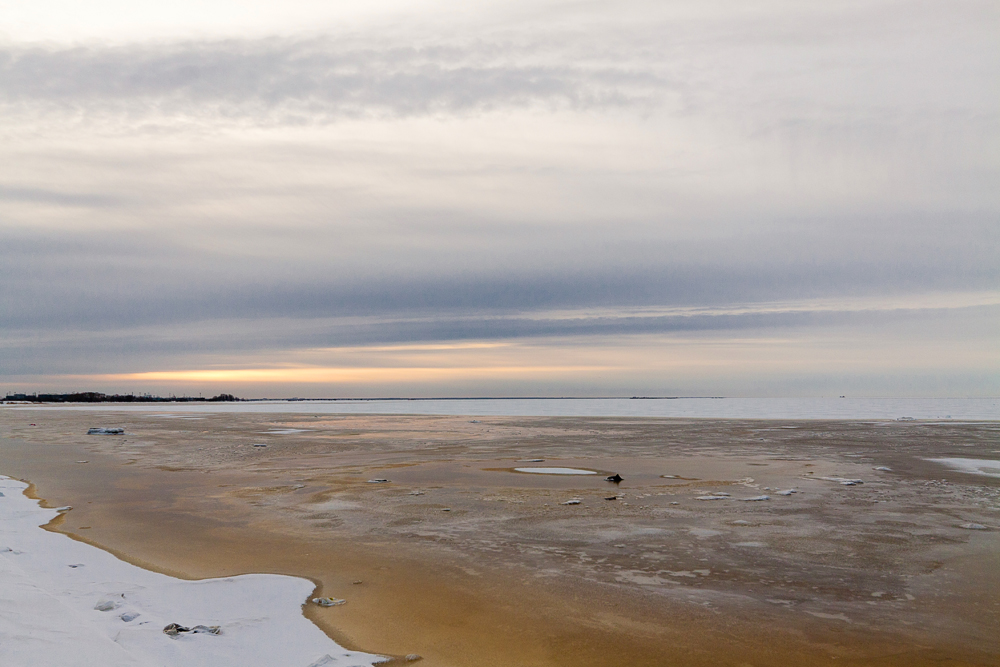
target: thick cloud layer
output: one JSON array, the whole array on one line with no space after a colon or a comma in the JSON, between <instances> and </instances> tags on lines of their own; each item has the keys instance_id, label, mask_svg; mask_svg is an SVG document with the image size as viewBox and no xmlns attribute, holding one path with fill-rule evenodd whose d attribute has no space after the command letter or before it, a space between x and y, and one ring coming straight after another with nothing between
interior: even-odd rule
<instances>
[{"instance_id":1,"label":"thick cloud layer","mask_svg":"<svg viewBox=\"0 0 1000 667\"><path fill-rule=\"evenodd\" d=\"M870 337L875 349L965 346L996 366L996 347L989 343L1000 291L1000 199L998 195L996 17L991 4L861 3L818 8L778 2L745 9L725 2L566 6L559 3L503 13L488 5L459 17L441 16L269 37L246 35L108 42L6 42L0 45L0 331L0 372L18 387L45 386L56 378L224 365L233 368L285 363L311 350L436 342L500 341L511 350L563 340L567 350L588 350L564 363L589 366L616 355L607 340L629 340L655 358L671 336L757 340L781 334L812 341L802 373L830 373L834 363L822 354ZM657 385L629 363L584 382L590 392L640 381L654 394ZM949 370L947 390L988 394L993 388L973 366ZM901 359L885 374L925 378L924 393L937 392L925 359ZM726 393L726 378L706 370L687 381ZM521 388L569 387L574 381L533 379ZM304 364L351 364L349 356L319 355ZM784 375L767 390L809 391ZM425 363L475 365L490 360L441 357ZM538 366L527 351L501 363ZM865 385L859 360L852 383Z\"/></svg>"}]
</instances>

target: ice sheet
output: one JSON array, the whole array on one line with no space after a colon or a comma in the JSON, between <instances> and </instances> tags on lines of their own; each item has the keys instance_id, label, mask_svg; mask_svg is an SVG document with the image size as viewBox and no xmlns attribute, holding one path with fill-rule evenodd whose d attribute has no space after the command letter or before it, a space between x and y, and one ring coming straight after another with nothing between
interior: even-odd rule
<instances>
[{"instance_id":1,"label":"ice sheet","mask_svg":"<svg viewBox=\"0 0 1000 667\"><path fill-rule=\"evenodd\" d=\"M524 468L515 468L516 471L524 473L546 474L567 475L592 475L597 474L595 471L582 469L559 467L526 467Z\"/></svg>"}]
</instances>

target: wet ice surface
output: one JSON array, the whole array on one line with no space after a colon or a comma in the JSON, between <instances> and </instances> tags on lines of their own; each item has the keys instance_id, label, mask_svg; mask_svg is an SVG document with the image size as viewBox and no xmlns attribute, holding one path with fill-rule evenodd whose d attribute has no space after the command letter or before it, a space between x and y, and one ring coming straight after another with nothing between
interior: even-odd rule
<instances>
[{"instance_id":1,"label":"wet ice surface","mask_svg":"<svg viewBox=\"0 0 1000 667\"><path fill-rule=\"evenodd\" d=\"M209 471L214 495L196 498L205 512L227 512L231 520L258 519L280 522L285 531L378 541L423 550L432 559L498 569L587 589L591 583L640 596L653 611L680 604L734 612L733 618L757 618L762 614L787 614L788 623L807 616L815 621L912 633L921 640L952 631L970 645L995 646L992 631L1000 622L996 568L973 572L969 567L1000 547L1000 481L991 476L957 471L935 460L963 458L981 463L1000 449L1000 425L903 422L720 422L626 419L547 419L331 416L215 415L197 425L168 421L124 424L136 434L126 446L106 438L93 445L109 456L135 457L130 474L163 466ZM288 428L310 432L282 437L264 451L248 448L246 434ZM543 474L509 474L513 466L544 457ZM616 487L595 471L619 471L625 480ZM557 467L591 474L550 474ZM384 476L393 483L367 484ZM44 437L37 428L23 436ZM767 495L768 501L740 502Z\"/></svg>"},{"instance_id":2,"label":"wet ice surface","mask_svg":"<svg viewBox=\"0 0 1000 667\"><path fill-rule=\"evenodd\" d=\"M6 667L90 666L119 667L174 665L214 667L250 665L300 667L318 663L338 667L373 665L381 658L340 648L302 615L301 606L315 586L308 580L279 575L249 575L198 581L180 580L133 566L100 549L40 528L58 514L23 495L27 484L0 476L0 526L0 662ZM194 630L171 638L163 629L173 622ZM218 636L210 630L219 625Z\"/></svg>"}]
</instances>

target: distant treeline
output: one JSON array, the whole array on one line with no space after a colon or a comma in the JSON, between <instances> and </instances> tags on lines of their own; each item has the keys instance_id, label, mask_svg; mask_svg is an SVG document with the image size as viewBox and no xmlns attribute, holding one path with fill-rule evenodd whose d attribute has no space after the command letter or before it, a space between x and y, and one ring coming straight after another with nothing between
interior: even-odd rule
<instances>
[{"instance_id":1,"label":"distant treeline","mask_svg":"<svg viewBox=\"0 0 1000 667\"><path fill-rule=\"evenodd\" d=\"M43 403L144 403L167 402L229 402L243 400L231 394L220 394L211 398L180 396L163 397L147 394L139 395L129 394L125 395L119 394L109 395L97 392L80 392L64 394L9 394L2 400L9 401L21 401Z\"/></svg>"}]
</instances>

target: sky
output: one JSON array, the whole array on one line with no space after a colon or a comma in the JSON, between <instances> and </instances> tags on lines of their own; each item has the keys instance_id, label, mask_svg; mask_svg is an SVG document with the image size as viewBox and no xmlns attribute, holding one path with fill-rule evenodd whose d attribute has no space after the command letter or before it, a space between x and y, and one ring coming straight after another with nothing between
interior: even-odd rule
<instances>
[{"instance_id":1,"label":"sky","mask_svg":"<svg viewBox=\"0 0 1000 667\"><path fill-rule=\"evenodd\" d=\"M513 0L498 1L136 0L0 0L0 390L235 394L246 397L499 396L998 396L1000 390L1000 5L991 1L625 1Z\"/></svg>"}]
</instances>

